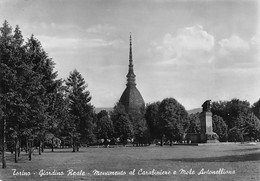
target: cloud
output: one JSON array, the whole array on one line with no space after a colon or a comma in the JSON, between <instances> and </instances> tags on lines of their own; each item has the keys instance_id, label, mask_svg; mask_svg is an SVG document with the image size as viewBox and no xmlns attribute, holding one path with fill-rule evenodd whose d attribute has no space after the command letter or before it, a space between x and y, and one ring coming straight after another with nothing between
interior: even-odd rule
<instances>
[{"instance_id":1,"label":"cloud","mask_svg":"<svg viewBox=\"0 0 260 181\"><path fill-rule=\"evenodd\" d=\"M195 25L197 26L187 27L180 29L175 33L170 34L170 33L165 34L161 41L153 42L153 45L156 51L154 52L155 60L157 68L160 67L169 72L177 69L180 70L185 70L189 69L196 70L204 70L217 69L213 71L216 71L219 69L227 69L237 71L240 69L256 68L259 67L260 59L260 36L258 35L253 36L251 39L245 39L238 35L234 33L230 37L226 37L222 39L215 43L215 36L209 33L200 25Z\"/></svg>"},{"instance_id":2,"label":"cloud","mask_svg":"<svg viewBox=\"0 0 260 181\"><path fill-rule=\"evenodd\" d=\"M214 37L203 30L203 27L199 25L191 27L189 27L182 29L179 31L177 37L173 38L172 40L173 42L171 43L175 43L179 48L187 50L200 50L209 51L213 48L214 44Z\"/></svg>"},{"instance_id":3,"label":"cloud","mask_svg":"<svg viewBox=\"0 0 260 181\"><path fill-rule=\"evenodd\" d=\"M258 35L256 35L251 38L251 43L254 45L258 46L259 48L260 44L260 36Z\"/></svg>"},{"instance_id":4,"label":"cloud","mask_svg":"<svg viewBox=\"0 0 260 181\"><path fill-rule=\"evenodd\" d=\"M208 55L210 51L214 48L215 40L214 36L205 31L202 26L198 25L194 26L180 29L175 36L173 34L167 33L163 38L162 42L160 43L155 43L156 49L158 51L162 53L164 58L163 57L164 61L165 64L176 63L191 63L192 60L202 61L207 60L209 59ZM199 59L196 58L201 58Z\"/></svg>"},{"instance_id":5,"label":"cloud","mask_svg":"<svg viewBox=\"0 0 260 181\"><path fill-rule=\"evenodd\" d=\"M95 34L102 35L102 36L106 35L110 35L112 33L116 32L116 27L106 24L98 24L91 26L88 28L86 28L82 25L67 23L63 23L47 22L41 21L43 22L36 22L28 24L24 24L21 28L27 31L25 32L31 32L35 34L36 33L40 35L54 36L65 36L78 35L85 36L87 35L92 36Z\"/></svg>"},{"instance_id":6,"label":"cloud","mask_svg":"<svg viewBox=\"0 0 260 181\"><path fill-rule=\"evenodd\" d=\"M76 24L64 23L65 24L60 23L60 24L53 22L37 22L30 24L26 24L21 27L22 31L28 32L32 32L35 36L37 38L42 42L43 46L50 49L55 49L53 48L62 49L62 48L69 49L85 48L102 47L106 47L110 46L115 48L120 47L123 42L122 40L116 39L108 35L112 32L116 31L115 27L108 25L100 25L102 24L95 25L87 29L86 28ZM31 36L27 32L26 36Z\"/></svg>"},{"instance_id":7,"label":"cloud","mask_svg":"<svg viewBox=\"0 0 260 181\"><path fill-rule=\"evenodd\" d=\"M24 24L20 26L22 31L22 32L26 32L25 35L25 36L29 36L32 34L36 35L37 37L39 36L48 37L69 37L77 35L78 36L83 36L86 34L84 28L83 28L76 24L64 23L58 23L60 24L53 22L47 22L41 21L43 22L39 22L25 23Z\"/></svg>"},{"instance_id":8,"label":"cloud","mask_svg":"<svg viewBox=\"0 0 260 181\"><path fill-rule=\"evenodd\" d=\"M73 24L68 24L70 23L62 24L58 24L53 22L49 23L44 22L40 22L40 27L44 29L50 29L59 31L64 30L62 31L67 30L81 30L83 29L78 26L79 25Z\"/></svg>"},{"instance_id":9,"label":"cloud","mask_svg":"<svg viewBox=\"0 0 260 181\"><path fill-rule=\"evenodd\" d=\"M45 48L50 50L51 49L58 49L69 50L69 49L77 51L78 49L87 48L110 47L116 48L119 47L122 43L122 41L120 40L107 40L99 38L74 38L66 37L60 38L61 37L42 36L37 36L36 38L42 43L44 49Z\"/></svg>"},{"instance_id":10,"label":"cloud","mask_svg":"<svg viewBox=\"0 0 260 181\"><path fill-rule=\"evenodd\" d=\"M8 0L1 0L0 3L2 5L3 5L8 2L10 1Z\"/></svg>"},{"instance_id":11,"label":"cloud","mask_svg":"<svg viewBox=\"0 0 260 181\"><path fill-rule=\"evenodd\" d=\"M256 60L260 61L260 35L256 35L252 37L250 43L254 56Z\"/></svg>"},{"instance_id":12,"label":"cloud","mask_svg":"<svg viewBox=\"0 0 260 181\"><path fill-rule=\"evenodd\" d=\"M259 54L260 50L260 35L256 35L252 37L250 41L250 44L253 50L256 50Z\"/></svg>"},{"instance_id":13,"label":"cloud","mask_svg":"<svg viewBox=\"0 0 260 181\"><path fill-rule=\"evenodd\" d=\"M249 43L244 40L238 36L237 35L233 35L229 38L224 39L220 41L219 40L220 49L220 53L228 53L236 51L248 51L249 49Z\"/></svg>"},{"instance_id":14,"label":"cloud","mask_svg":"<svg viewBox=\"0 0 260 181\"><path fill-rule=\"evenodd\" d=\"M111 32L115 32L116 30L117 29L113 26L106 24L97 24L95 25L94 25L86 29L86 32L89 33L101 33L110 34Z\"/></svg>"},{"instance_id":15,"label":"cloud","mask_svg":"<svg viewBox=\"0 0 260 181\"><path fill-rule=\"evenodd\" d=\"M246 41L239 36L237 35L233 35L228 38L223 39L218 42L219 48L215 53L214 59L213 63L215 64L216 68L235 69L239 68L240 69L255 68L259 66L259 60L260 40L258 36L255 36L251 38L251 40Z\"/></svg>"}]
</instances>

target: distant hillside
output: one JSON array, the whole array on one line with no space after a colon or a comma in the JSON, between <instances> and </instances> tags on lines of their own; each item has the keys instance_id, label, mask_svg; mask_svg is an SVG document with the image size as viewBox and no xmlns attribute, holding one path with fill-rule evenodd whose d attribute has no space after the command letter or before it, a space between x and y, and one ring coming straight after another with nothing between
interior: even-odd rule
<instances>
[{"instance_id":1,"label":"distant hillside","mask_svg":"<svg viewBox=\"0 0 260 181\"><path fill-rule=\"evenodd\" d=\"M114 109L111 107L102 107L98 108L95 108L95 112L98 113L102 110L106 110L108 112L112 111Z\"/></svg>"},{"instance_id":2,"label":"distant hillside","mask_svg":"<svg viewBox=\"0 0 260 181\"><path fill-rule=\"evenodd\" d=\"M95 112L98 113L102 110L107 110L105 111L109 112L113 110L113 107L98 107L100 108L95 108ZM202 112L202 108L195 108L187 111L189 115L190 114L194 114L200 112Z\"/></svg>"},{"instance_id":3,"label":"distant hillside","mask_svg":"<svg viewBox=\"0 0 260 181\"><path fill-rule=\"evenodd\" d=\"M202 112L202 108L195 108L187 111L189 115L190 114L194 114L200 112L198 113Z\"/></svg>"}]
</instances>

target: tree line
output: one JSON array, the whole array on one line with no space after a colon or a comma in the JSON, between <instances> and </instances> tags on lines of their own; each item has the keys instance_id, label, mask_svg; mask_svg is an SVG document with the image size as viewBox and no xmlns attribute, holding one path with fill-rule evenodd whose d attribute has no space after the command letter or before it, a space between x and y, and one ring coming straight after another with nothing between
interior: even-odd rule
<instances>
[{"instance_id":1,"label":"tree line","mask_svg":"<svg viewBox=\"0 0 260 181\"><path fill-rule=\"evenodd\" d=\"M33 35L25 41L18 25L13 30L6 20L0 30L0 112L1 128L1 149L3 168L6 167L5 158L5 152L7 149L14 153L14 158L17 163L21 148L25 148L30 160L34 146L38 147L39 155L44 149L44 144L49 144L53 147L55 142L63 140L64 145L68 140L72 145L74 153L78 148L80 142L86 142L92 139L93 135L93 123L94 107L90 104L91 97L89 91L85 90L87 86L81 74L76 70L72 71L66 80L57 79L57 72L54 71L54 62L44 50L39 40Z\"/></svg>"},{"instance_id":2,"label":"tree line","mask_svg":"<svg viewBox=\"0 0 260 181\"><path fill-rule=\"evenodd\" d=\"M186 134L191 133L200 134L201 127L200 118L200 112L193 114L188 114L183 105L181 105L175 98L165 98L165 99L153 103L147 104L145 110L140 114L130 114L126 113L124 106L119 103L117 103L112 112L109 114L105 111L98 112L97 127L99 131L98 139L108 139L119 138L119 141L126 144L128 140L134 144L141 144L141 145L153 143L160 143L160 145L167 144L171 145L175 142L180 142L187 141ZM213 115L212 120L213 132L217 133L220 142L224 142L228 141L233 142L255 141L260 139L260 99L251 106L249 102L240 100L235 98L229 101L218 101L212 102L212 106L211 111Z\"/></svg>"},{"instance_id":3,"label":"tree line","mask_svg":"<svg viewBox=\"0 0 260 181\"><path fill-rule=\"evenodd\" d=\"M32 158L32 153L35 147L40 155L46 146L51 147L53 152L56 146L62 147L67 146L71 147L73 152L79 151L80 146L87 146L95 144L126 144L130 142L136 145L144 145L159 141L162 146L164 141L170 144L176 141L182 141L184 133L200 133L200 122L198 113L189 115L183 106L175 98L165 98L164 100L148 104L140 113L132 114L127 113L123 105L118 102L114 107L113 111L109 112L104 110L98 113L95 113L94 107L91 103L91 97L90 93L87 89L87 84L81 74L77 70L73 70L65 80L57 78L58 73L54 71L55 63L44 50L39 40L33 35L25 41L18 25L13 30L6 20L0 28L0 116L1 124L0 128L1 138L1 144L2 164L4 169L6 167L5 158L5 150L14 152L14 161L17 162L22 149L27 153L30 161ZM235 99L229 101L225 101L213 102L212 106L213 120L213 129L219 136L221 141L237 141L244 140L244 137L249 137L255 139L259 139L260 119L260 100L251 106L249 102Z\"/></svg>"}]
</instances>

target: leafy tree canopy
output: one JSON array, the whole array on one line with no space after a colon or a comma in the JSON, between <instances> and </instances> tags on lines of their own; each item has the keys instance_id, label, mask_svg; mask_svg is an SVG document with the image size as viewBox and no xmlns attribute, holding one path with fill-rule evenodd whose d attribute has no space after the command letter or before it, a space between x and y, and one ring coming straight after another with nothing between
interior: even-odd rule
<instances>
[{"instance_id":1,"label":"leafy tree canopy","mask_svg":"<svg viewBox=\"0 0 260 181\"><path fill-rule=\"evenodd\" d=\"M181 140L183 133L184 133L183 128L183 124L187 118L188 116L188 114L184 107L177 101L173 98L165 98L161 103L159 107L159 118L161 127L163 131L163 135L164 133L167 139L174 140L178 141Z\"/></svg>"},{"instance_id":2,"label":"leafy tree canopy","mask_svg":"<svg viewBox=\"0 0 260 181\"><path fill-rule=\"evenodd\" d=\"M121 139L119 140L125 144L127 143L127 139L131 139L133 136L134 131L133 129L133 125L129 115L126 113L125 108L119 101L114 107L113 111L111 113L111 119L113 123L114 127L114 136Z\"/></svg>"},{"instance_id":3,"label":"leafy tree canopy","mask_svg":"<svg viewBox=\"0 0 260 181\"><path fill-rule=\"evenodd\" d=\"M227 141L228 133L228 128L226 124L222 118L220 116L214 115L212 119L213 128L213 132L217 133L217 134L219 137L219 141Z\"/></svg>"},{"instance_id":4,"label":"leafy tree canopy","mask_svg":"<svg viewBox=\"0 0 260 181\"><path fill-rule=\"evenodd\" d=\"M185 125L186 131L184 132L189 133L200 133L201 128L199 114L201 113L197 113L195 114L190 114L188 117L187 121L187 125Z\"/></svg>"},{"instance_id":5,"label":"leafy tree canopy","mask_svg":"<svg viewBox=\"0 0 260 181\"><path fill-rule=\"evenodd\" d=\"M260 119L260 98L258 101L253 104L252 109L253 112L258 119Z\"/></svg>"},{"instance_id":6,"label":"leafy tree canopy","mask_svg":"<svg viewBox=\"0 0 260 181\"><path fill-rule=\"evenodd\" d=\"M145 116L146 121L151 133L153 139L154 138L160 138L162 135L162 130L160 128L159 120L159 116L158 111L159 113L159 109L160 101L152 103L148 105L147 105L146 109Z\"/></svg>"},{"instance_id":7,"label":"leafy tree canopy","mask_svg":"<svg viewBox=\"0 0 260 181\"><path fill-rule=\"evenodd\" d=\"M114 130L113 123L109 117L108 112L104 110L103 110L97 114L97 134L99 139L109 139L113 137Z\"/></svg>"}]
</instances>

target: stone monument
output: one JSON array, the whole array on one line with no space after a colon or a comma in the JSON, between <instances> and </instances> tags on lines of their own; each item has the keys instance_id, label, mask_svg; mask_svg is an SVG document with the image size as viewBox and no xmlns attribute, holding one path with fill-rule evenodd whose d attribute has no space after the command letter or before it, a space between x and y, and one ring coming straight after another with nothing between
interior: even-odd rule
<instances>
[{"instance_id":1,"label":"stone monument","mask_svg":"<svg viewBox=\"0 0 260 181\"><path fill-rule=\"evenodd\" d=\"M201 113L200 114L201 133L200 137L200 141L203 143L212 143L219 142L218 139L219 138L217 134L213 132L212 118L211 105L211 100L208 100L203 103L202 108L203 108Z\"/></svg>"}]
</instances>

